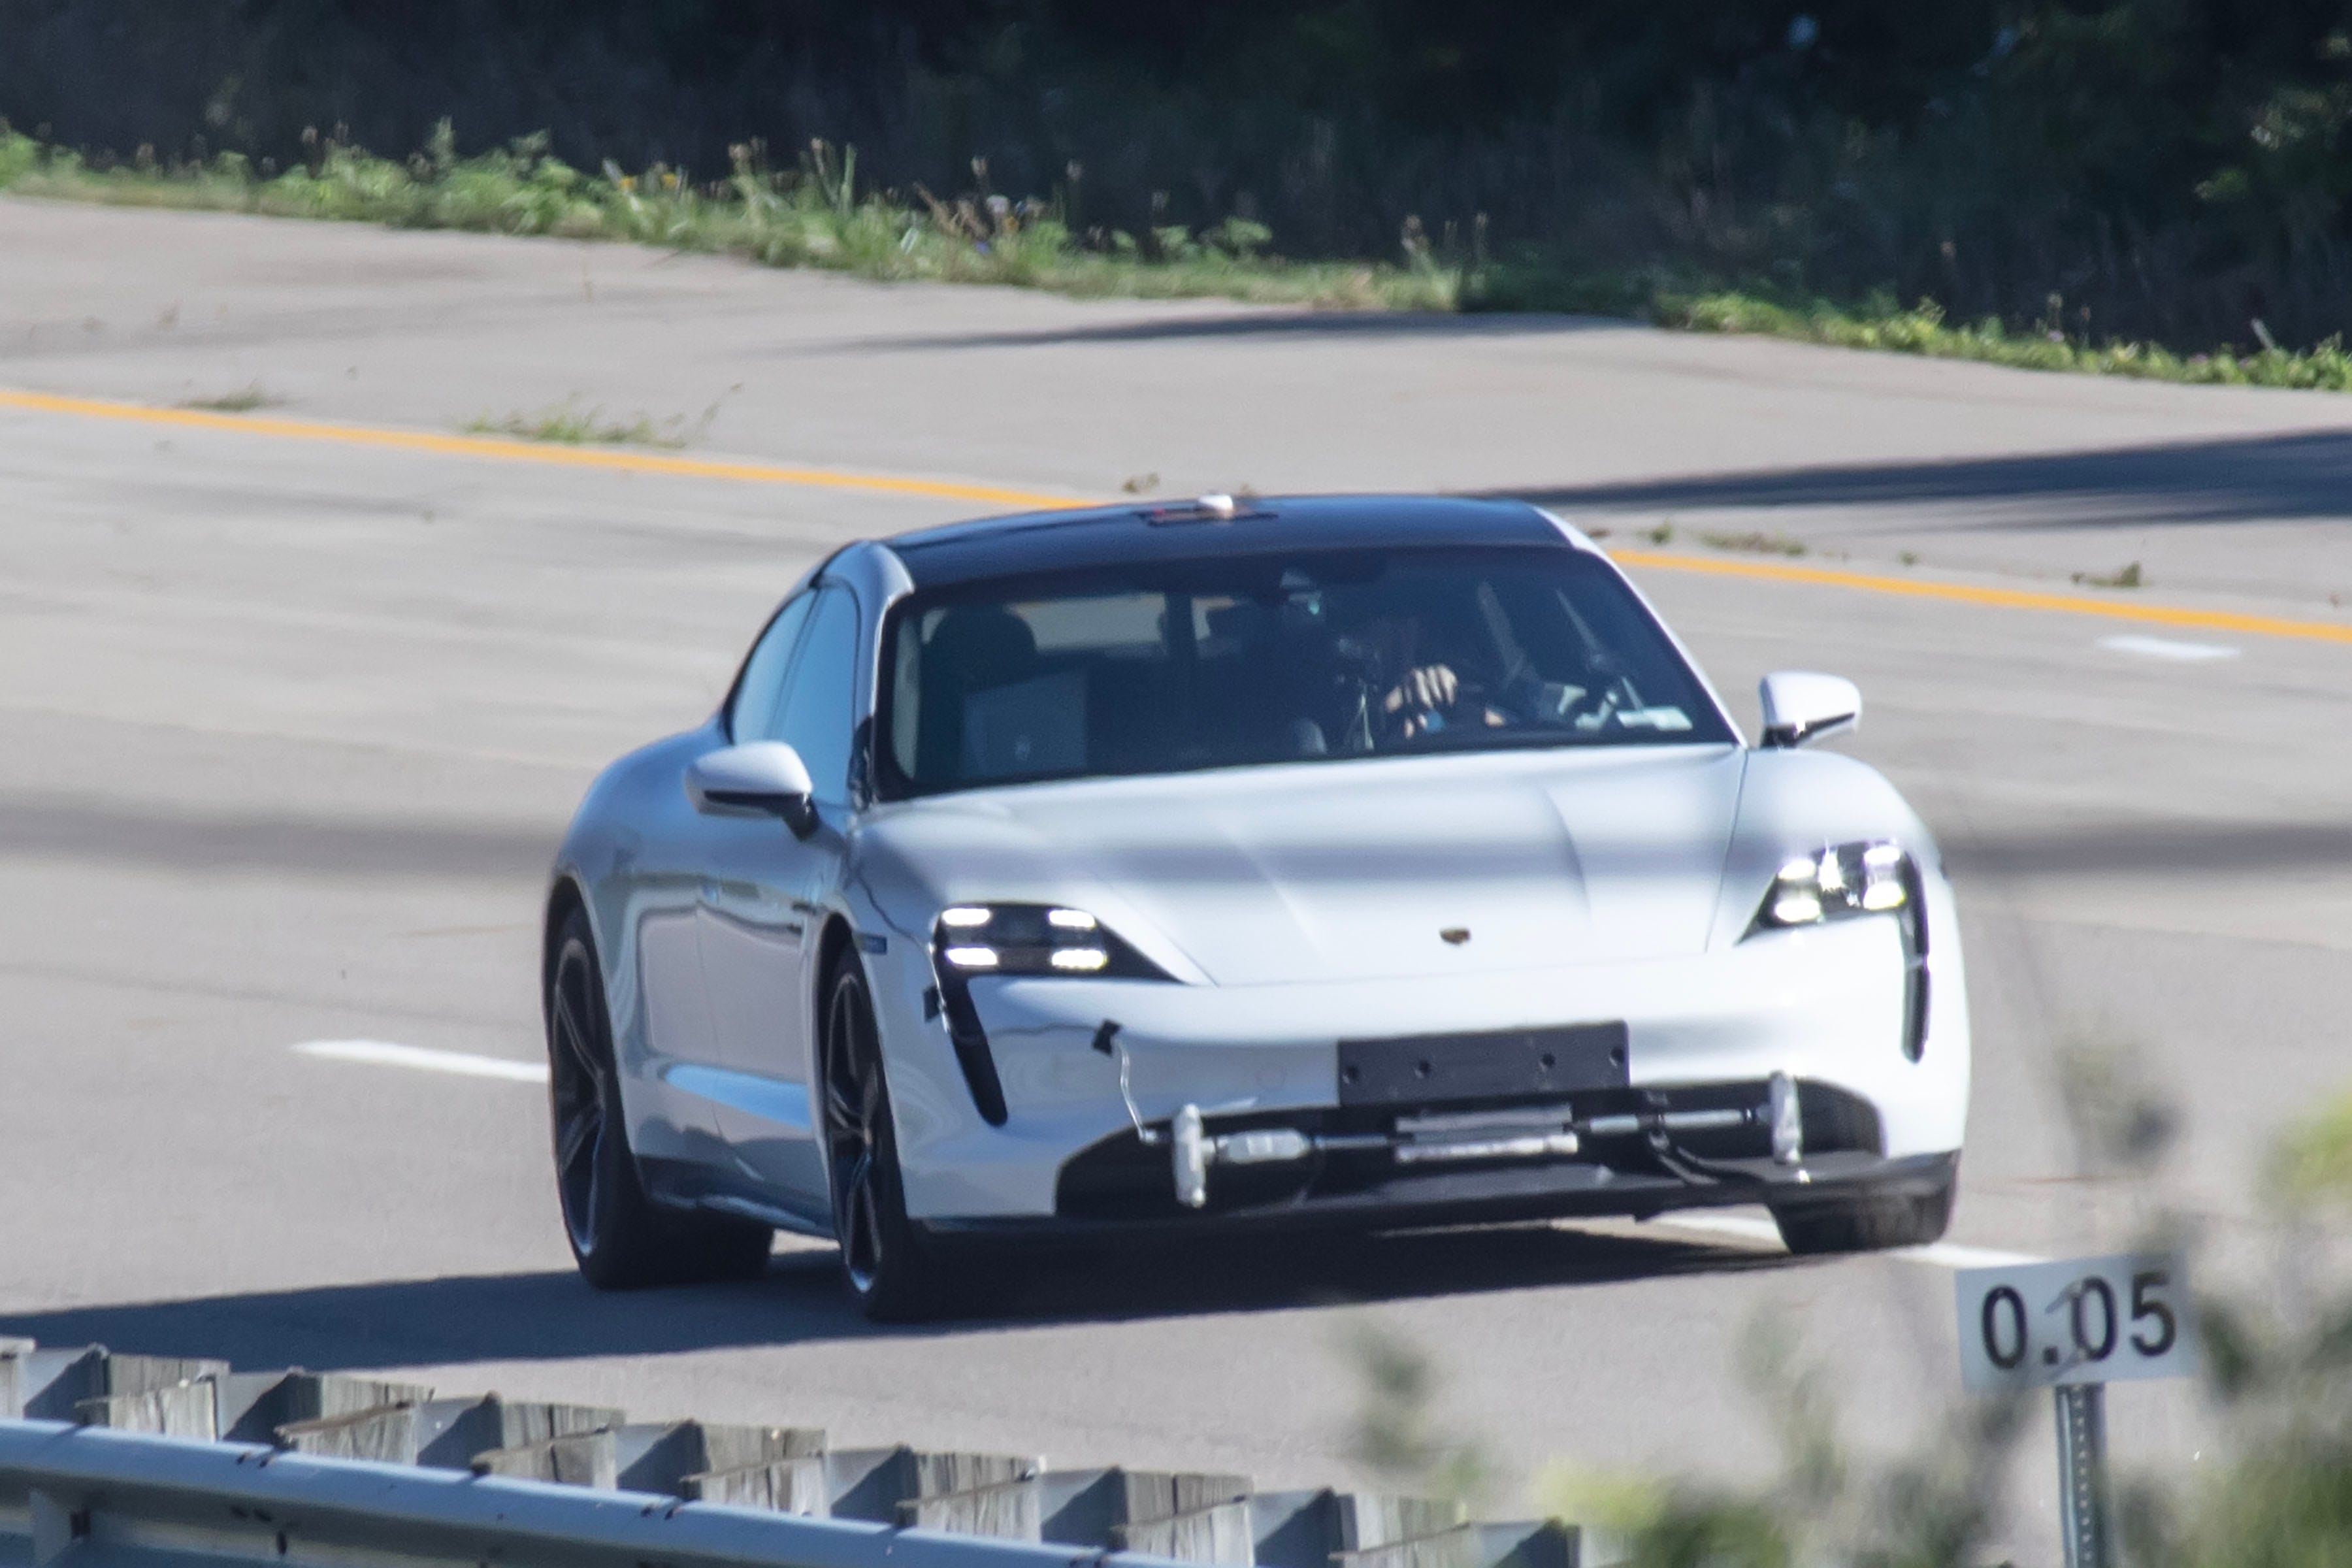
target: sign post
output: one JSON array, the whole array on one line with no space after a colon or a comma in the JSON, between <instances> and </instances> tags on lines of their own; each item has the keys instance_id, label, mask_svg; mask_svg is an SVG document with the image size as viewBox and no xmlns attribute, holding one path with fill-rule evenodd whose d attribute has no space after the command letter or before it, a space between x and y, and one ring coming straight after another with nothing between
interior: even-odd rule
<instances>
[{"instance_id":1,"label":"sign post","mask_svg":"<svg viewBox=\"0 0 2352 1568\"><path fill-rule=\"evenodd\" d=\"M2054 1390L2060 1479L2060 1515L2065 1563L2069 1568L2109 1568L2112 1560L2106 1479L2104 1384L2091 1384L2058 1387Z\"/></svg>"},{"instance_id":2,"label":"sign post","mask_svg":"<svg viewBox=\"0 0 2352 1568\"><path fill-rule=\"evenodd\" d=\"M2108 1381L2186 1376L2196 1371L2196 1342L2184 1260L2178 1255L2127 1254L2104 1258L1966 1270L1955 1275L1963 1381L1970 1390L2002 1393L2046 1386L2053 1390L2060 1477L2061 1525L2067 1568L2111 1568L2113 1542L2107 1495L2104 1387Z\"/></svg>"}]
</instances>

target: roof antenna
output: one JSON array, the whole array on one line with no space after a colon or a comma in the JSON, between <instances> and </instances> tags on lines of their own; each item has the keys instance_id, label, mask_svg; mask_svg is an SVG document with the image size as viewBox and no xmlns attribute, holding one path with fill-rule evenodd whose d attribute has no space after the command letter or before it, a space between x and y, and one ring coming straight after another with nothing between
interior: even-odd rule
<instances>
[{"instance_id":1,"label":"roof antenna","mask_svg":"<svg viewBox=\"0 0 2352 1568\"><path fill-rule=\"evenodd\" d=\"M1230 521L1236 516L1238 509L1235 498L1230 493L1215 492L1200 496L1196 502L1199 510L1205 515L1222 521Z\"/></svg>"}]
</instances>

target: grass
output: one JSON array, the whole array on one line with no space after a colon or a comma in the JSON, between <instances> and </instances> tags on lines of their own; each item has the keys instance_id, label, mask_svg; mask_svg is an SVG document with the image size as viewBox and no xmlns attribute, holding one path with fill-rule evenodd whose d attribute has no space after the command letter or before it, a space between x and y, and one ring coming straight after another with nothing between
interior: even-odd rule
<instances>
[{"instance_id":1,"label":"grass","mask_svg":"<svg viewBox=\"0 0 2352 1568\"><path fill-rule=\"evenodd\" d=\"M2014 368L2185 383L2352 392L2352 355L2338 334L2301 351L2266 342L2249 353L2225 343L2208 353L2182 354L2160 344L2112 339L2098 342L2063 330L2060 310L2024 330L2013 329L1997 318L1955 323L1932 299L1906 308L1885 293L1847 304L1772 291L1717 286L1664 271L1578 274L1534 258L1486 268L1465 284L1466 310L1550 310L1631 316L1675 330L1774 337L1838 347L1978 362Z\"/></svg>"},{"instance_id":2,"label":"grass","mask_svg":"<svg viewBox=\"0 0 2352 1568\"><path fill-rule=\"evenodd\" d=\"M646 244L677 251L738 255L768 266L824 268L880 279L976 282L1036 287L1078 296L1213 297L1329 308L1459 310L1463 272L1427 257L1401 265L1292 261L1263 253L1268 231L1235 218L1198 235L1181 226L1075 236L1052 204L980 195L944 199L922 190L904 195L859 188L854 153L815 142L795 168L772 169L757 145L740 146L729 178L707 184L659 165L632 175L609 163L600 172L579 171L546 154L540 137L475 157L457 158L446 123L425 151L402 163L333 141L316 142L310 162L279 172L227 153L204 163L163 164L151 157L109 167L0 129L0 190L54 199Z\"/></svg>"},{"instance_id":3,"label":"grass","mask_svg":"<svg viewBox=\"0 0 2352 1568\"><path fill-rule=\"evenodd\" d=\"M212 396L191 398L179 405L186 409L227 413L247 413L260 408L280 405L284 400L269 393L257 381L243 389Z\"/></svg>"},{"instance_id":4,"label":"grass","mask_svg":"<svg viewBox=\"0 0 2352 1568\"><path fill-rule=\"evenodd\" d=\"M2324 1246L2352 1210L2352 1095L2338 1095L2287 1131L2272 1148L2263 1209L2273 1248L2208 1277L2199 1302L2205 1410L2212 1426L2195 1470L2116 1466L2112 1502L2120 1560L2140 1568L2301 1568L2352 1562L2352 1301ZM1612 1559L1643 1568L1973 1568L1994 1562L2004 1522L2021 1520L2010 1489L2021 1446L2047 1418L2041 1398L1965 1398L1948 1408L1924 1445L1891 1454L1855 1451L1841 1433L1843 1363L1808 1352L1787 1315L1768 1310L1753 1320L1740 1362L1784 1458L1780 1476L1762 1487L1695 1477L1552 1468L1540 1486L1549 1513L1593 1530ZM2130 1184L2142 1247L2193 1246L2196 1229L2165 1205L2162 1171L2179 1145L2180 1121L2127 1041L2095 1038L2062 1043L2057 1054L2064 1110L2082 1173ZM1429 1419L1409 1404L1386 1429L1425 1433Z\"/></svg>"},{"instance_id":5,"label":"grass","mask_svg":"<svg viewBox=\"0 0 2352 1568\"><path fill-rule=\"evenodd\" d=\"M2112 574L2077 573L2072 574L2072 581L2079 585L2117 589L2137 589L2145 585L2141 564L2135 560Z\"/></svg>"},{"instance_id":6,"label":"grass","mask_svg":"<svg viewBox=\"0 0 2352 1568\"><path fill-rule=\"evenodd\" d=\"M1720 531L1706 531L1699 536L1703 543L1718 550L1799 557L1807 554L1809 547L1802 542L1783 534L1748 531L1737 532Z\"/></svg>"},{"instance_id":7,"label":"grass","mask_svg":"<svg viewBox=\"0 0 2352 1568\"><path fill-rule=\"evenodd\" d=\"M1237 216L1197 233L1182 226L1075 231L1059 204L982 192L945 198L919 187L905 193L860 188L854 153L815 142L793 168L772 168L758 143L739 146L727 179L699 184L674 168L580 170L547 154L543 136L461 159L446 121L425 150L401 162L332 140L310 139L305 161L282 172L228 153L204 163L163 163L144 149L128 163L89 159L0 127L0 189L46 198L644 244L674 250L736 255L768 266L824 268L878 279L991 283L1043 289L1079 297L1210 298L1325 309L1441 311L1546 310L1624 316L1683 331L1748 334L2009 366L2189 383L2352 391L2352 355L2336 337L2302 351L2274 345L2183 354L2158 344L2069 336L2053 308L2049 321L2018 331L1995 319L1955 323L1930 300L1906 308L1884 294L1853 303L1817 300L1657 269L1591 272L1543 253L1490 258L1481 235L1434 241L1410 220L1391 261L1297 261L1270 251L1271 232Z\"/></svg>"},{"instance_id":8,"label":"grass","mask_svg":"<svg viewBox=\"0 0 2352 1568\"><path fill-rule=\"evenodd\" d=\"M602 407L581 408L574 398L532 414L511 412L502 416L480 415L460 426L468 434L499 436L515 439L571 445L635 445L675 449L685 446L697 428L677 416L657 423L644 413L626 422L605 418Z\"/></svg>"}]
</instances>

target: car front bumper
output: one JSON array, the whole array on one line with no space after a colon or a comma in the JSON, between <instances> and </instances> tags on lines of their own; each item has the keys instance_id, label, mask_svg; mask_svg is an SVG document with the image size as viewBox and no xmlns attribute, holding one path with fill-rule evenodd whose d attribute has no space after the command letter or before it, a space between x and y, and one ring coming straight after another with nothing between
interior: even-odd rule
<instances>
[{"instance_id":1,"label":"car front bumper","mask_svg":"<svg viewBox=\"0 0 2352 1568\"><path fill-rule=\"evenodd\" d=\"M1001 1126L982 1119L942 1019L922 1001L930 982L927 954L894 953L900 974L877 977L909 1215L939 1229L1271 1221L1318 1217L1373 1225L1570 1214L1646 1214L1670 1207L1934 1184L1959 1151L1969 1088L1969 1031L1954 942L1931 953L1927 1026L1916 1060L1905 1050L1909 1009L1901 936L1893 920L1864 920L1771 934L1692 957L1479 974L1228 987L1067 978L984 978L971 992L1009 1113ZM1574 1151L1412 1166L1360 1145L1278 1163L1213 1169L1199 1209L1180 1202L1163 1135L1189 1105L1212 1134L1270 1128L1343 1142L1393 1127L1397 1110L1342 1104L1341 1042L1622 1023L1625 1050L1621 1084L1559 1095L1580 1119L1611 1118L1612 1135L1584 1137ZM1667 1110L1761 1105L1775 1074L1799 1088L1808 1122L1804 1160L1776 1161L1759 1119L1695 1134L1655 1124ZM1946 898L1929 920L1951 931Z\"/></svg>"}]
</instances>

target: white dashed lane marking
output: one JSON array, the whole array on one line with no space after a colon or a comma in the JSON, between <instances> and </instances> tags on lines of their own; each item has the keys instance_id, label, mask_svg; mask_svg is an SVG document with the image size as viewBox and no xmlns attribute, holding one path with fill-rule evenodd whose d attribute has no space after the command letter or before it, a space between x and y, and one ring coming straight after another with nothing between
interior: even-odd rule
<instances>
[{"instance_id":1,"label":"white dashed lane marking","mask_svg":"<svg viewBox=\"0 0 2352 1568\"><path fill-rule=\"evenodd\" d=\"M1951 1269L2023 1266L2047 1261L2038 1256L1938 1241L1929 1245L1890 1250L1885 1256ZM1699 1210L1661 1216L1651 1223L1659 1226L1706 1233L1778 1247L1780 1244L1778 1229L1769 1219Z\"/></svg>"},{"instance_id":2,"label":"white dashed lane marking","mask_svg":"<svg viewBox=\"0 0 2352 1568\"><path fill-rule=\"evenodd\" d=\"M323 1040L302 1043L292 1047L294 1053L323 1059L400 1068L518 1082L545 1084L549 1070L544 1063L450 1051L371 1040Z\"/></svg>"},{"instance_id":3,"label":"white dashed lane marking","mask_svg":"<svg viewBox=\"0 0 2352 1568\"><path fill-rule=\"evenodd\" d=\"M2231 647L2129 635L2119 635L2100 639L2098 646L2111 650L2179 662L2192 662L2239 658L2239 649Z\"/></svg>"}]
</instances>

